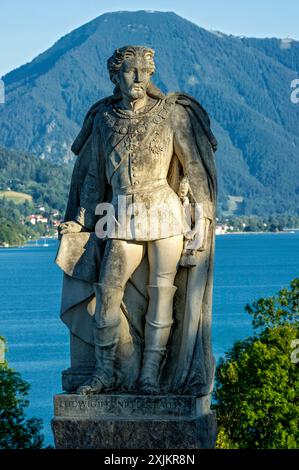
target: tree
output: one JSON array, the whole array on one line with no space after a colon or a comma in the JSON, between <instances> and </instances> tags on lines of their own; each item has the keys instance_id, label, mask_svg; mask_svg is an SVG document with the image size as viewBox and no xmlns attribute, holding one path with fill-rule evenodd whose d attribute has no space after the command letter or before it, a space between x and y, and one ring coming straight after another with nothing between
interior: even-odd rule
<instances>
[{"instance_id":1,"label":"tree","mask_svg":"<svg viewBox=\"0 0 299 470\"><path fill-rule=\"evenodd\" d=\"M299 279L294 279L290 284L290 289L285 288L280 290L277 296L274 296L266 298L262 298L253 302L252 306L246 305L245 309L252 317L252 324L255 330L266 327L273 328L277 327L277 326L290 324L298 327L299 319Z\"/></svg>"},{"instance_id":2,"label":"tree","mask_svg":"<svg viewBox=\"0 0 299 470\"><path fill-rule=\"evenodd\" d=\"M293 341L299 338L299 321L298 316L299 294L299 279L295 279L291 282L290 289L281 289L277 296L257 300L252 306L246 305L246 311L253 317L254 336L242 341L237 341L220 361L216 373L216 385L215 396L219 430L217 442L217 448L260 448L264 449L285 448L298 448L299 440L298 422L299 414L298 366L291 359Z\"/></svg>"},{"instance_id":3,"label":"tree","mask_svg":"<svg viewBox=\"0 0 299 470\"><path fill-rule=\"evenodd\" d=\"M35 449L41 448L43 444L43 437L40 433L42 425L42 421L36 418L26 419L25 414L25 409L29 403L26 398L30 387L28 383L23 380L19 374L8 367L7 362L0 363L0 449L24 449L28 448ZM0 337L0 342L5 340Z\"/></svg>"}]
</instances>

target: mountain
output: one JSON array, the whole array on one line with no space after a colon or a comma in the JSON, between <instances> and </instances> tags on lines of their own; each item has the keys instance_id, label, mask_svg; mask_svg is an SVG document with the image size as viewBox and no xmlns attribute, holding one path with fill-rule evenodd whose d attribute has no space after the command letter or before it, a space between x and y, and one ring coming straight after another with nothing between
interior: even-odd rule
<instances>
[{"instance_id":1,"label":"mountain","mask_svg":"<svg viewBox=\"0 0 299 470\"><path fill-rule=\"evenodd\" d=\"M173 13L139 11L110 13L104 14L63 37L48 50L29 63L9 73L3 78L6 86L6 103L0 106L0 120L1 124L0 145L59 162L72 160L70 145L79 130L86 111L97 100L112 93L112 87L107 74L106 61L115 48L128 44L141 44L155 48L157 69L154 81L163 91L184 91L196 97L207 110L212 118L213 129L219 141L219 150L216 155L219 178L219 206L222 211L250 214L264 214L285 212L298 213L299 201L298 161L299 141L299 105L291 102L291 82L299 75L299 42L290 40L242 38L205 30Z\"/></svg>"}]
</instances>

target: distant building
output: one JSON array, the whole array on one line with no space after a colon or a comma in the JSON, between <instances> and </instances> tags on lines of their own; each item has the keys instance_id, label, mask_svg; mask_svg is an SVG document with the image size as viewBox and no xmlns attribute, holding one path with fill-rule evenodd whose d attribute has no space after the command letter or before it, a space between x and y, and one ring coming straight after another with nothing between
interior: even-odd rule
<instances>
[{"instance_id":1,"label":"distant building","mask_svg":"<svg viewBox=\"0 0 299 470\"><path fill-rule=\"evenodd\" d=\"M216 225L216 229L215 231L216 235L221 235L227 233L229 229L230 229L232 228L225 224L219 225L220 224Z\"/></svg>"},{"instance_id":2,"label":"distant building","mask_svg":"<svg viewBox=\"0 0 299 470\"><path fill-rule=\"evenodd\" d=\"M59 226L61 222L57 220L53 220L52 223L52 224L54 227L58 227Z\"/></svg>"},{"instance_id":3,"label":"distant building","mask_svg":"<svg viewBox=\"0 0 299 470\"><path fill-rule=\"evenodd\" d=\"M31 214L29 217L29 221L32 225L36 225L38 223L48 223L48 218L45 217L41 214Z\"/></svg>"}]
</instances>

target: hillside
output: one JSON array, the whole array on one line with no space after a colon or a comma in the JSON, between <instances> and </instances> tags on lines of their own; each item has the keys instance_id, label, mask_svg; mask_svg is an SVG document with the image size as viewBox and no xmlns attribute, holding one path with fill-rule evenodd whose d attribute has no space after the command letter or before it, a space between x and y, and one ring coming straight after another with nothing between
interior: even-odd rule
<instances>
[{"instance_id":1,"label":"hillside","mask_svg":"<svg viewBox=\"0 0 299 470\"><path fill-rule=\"evenodd\" d=\"M0 119L1 125L0 144L8 148L16 149L57 162L67 162L72 160L70 146L90 105L101 97L111 94L112 88L106 69L106 61L115 48L129 43L151 45L156 51L157 71L154 82L164 91L183 91L194 95L208 111L212 118L213 129L219 141L219 150L216 157L219 177L219 206L222 211L250 214L267 214L283 212L298 213L299 201L299 186L297 174L299 143L299 106L290 101L290 83L299 74L299 42L270 39L239 38L205 30L172 13L151 12L110 12L86 24L60 39L55 45L31 62L3 77L6 87L6 103L0 107Z\"/></svg>"},{"instance_id":2,"label":"hillside","mask_svg":"<svg viewBox=\"0 0 299 470\"><path fill-rule=\"evenodd\" d=\"M0 199L6 198L4 199L9 200L10 200L16 204L21 204L27 201L30 202L32 202L32 196L28 194L21 192L14 191L8 190L0 191Z\"/></svg>"},{"instance_id":3,"label":"hillside","mask_svg":"<svg viewBox=\"0 0 299 470\"><path fill-rule=\"evenodd\" d=\"M71 172L71 166L64 164L55 164L49 161L40 159L18 152L8 150L0 147L0 205L3 205L3 198L14 203L24 203L25 201L48 206L49 209L56 209L62 214L65 209L68 195Z\"/></svg>"}]
</instances>

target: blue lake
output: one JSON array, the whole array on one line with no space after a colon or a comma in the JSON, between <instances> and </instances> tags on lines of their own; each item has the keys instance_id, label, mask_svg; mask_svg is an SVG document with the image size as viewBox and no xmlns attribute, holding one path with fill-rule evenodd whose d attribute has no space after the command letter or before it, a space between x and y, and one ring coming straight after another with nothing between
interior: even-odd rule
<instances>
[{"instance_id":1,"label":"blue lake","mask_svg":"<svg viewBox=\"0 0 299 470\"><path fill-rule=\"evenodd\" d=\"M44 423L44 432L46 444L53 444L50 422L53 411L52 396L61 391L61 371L69 366L68 331L59 319L60 297L62 276L54 261L58 242L50 239L48 247L31 245L22 248L0 249L0 335L6 337L9 349L7 356L10 366L22 374L23 378L31 384L29 416L40 417ZM213 321L213 349L217 359L225 353L235 340L243 338L251 334L251 324L249 316L244 311L244 305L260 297L274 295L282 286L287 286L292 279L299 276L299 233L267 234L227 235L217 237L214 288Z\"/></svg>"}]
</instances>

